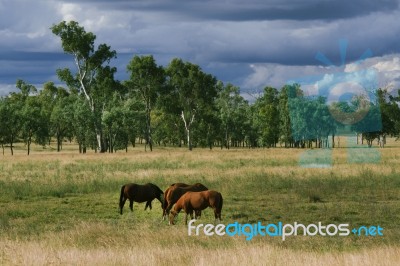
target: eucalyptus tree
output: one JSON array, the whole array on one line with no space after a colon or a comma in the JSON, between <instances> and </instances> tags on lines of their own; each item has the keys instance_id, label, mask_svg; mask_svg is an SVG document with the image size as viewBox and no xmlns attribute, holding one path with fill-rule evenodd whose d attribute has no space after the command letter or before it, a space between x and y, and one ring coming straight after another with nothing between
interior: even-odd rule
<instances>
[{"instance_id":1,"label":"eucalyptus tree","mask_svg":"<svg viewBox=\"0 0 400 266\"><path fill-rule=\"evenodd\" d=\"M278 98L278 92L275 88L269 87L265 87L263 96L257 99L255 104L257 112L256 113L256 120L255 118L256 125L259 131L259 141L262 146L271 147L275 147L279 139L279 111L278 107L279 103Z\"/></svg>"},{"instance_id":2,"label":"eucalyptus tree","mask_svg":"<svg viewBox=\"0 0 400 266\"><path fill-rule=\"evenodd\" d=\"M143 129L146 122L145 111L144 103L133 96L132 98L124 99L123 103L124 116L124 120L123 124L125 128L125 132L127 133L127 141L131 143L134 148L136 139L143 136ZM126 150L128 144L126 142Z\"/></svg>"},{"instance_id":3,"label":"eucalyptus tree","mask_svg":"<svg viewBox=\"0 0 400 266\"><path fill-rule=\"evenodd\" d=\"M400 116L400 108L398 102L396 101L397 97L392 96L386 89L379 89L376 91L378 100L377 104L379 105L382 123L382 128L380 136L380 144L382 148L385 143L387 135L395 136L399 134Z\"/></svg>"},{"instance_id":4,"label":"eucalyptus tree","mask_svg":"<svg viewBox=\"0 0 400 266\"><path fill-rule=\"evenodd\" d=\"M163 68L157 65L152 55L147 56L134 56L127 67L128 71L130 74L130 80L126 81L126 85L131 94L135 94L143 101L145 109L146 126L145 131L145 136L146 144L148 144L151 151L152 151L153 147L151 115L153 109L165 80L165 76Z\"/></svg>"},{"instance_id":5,"label":"eucalyptus tree","mask_svg":"<svg viewBox=\"0 0 400 266\"><path fill-rule=\"evenodd\" d=\"M279 140L281 144L284 143L284 147L286 148L290 147L293 143L293 139L292 134L290 117L289 100L289 93L290 87L291 86L287 85L283 87L282 87L279 93L278 97L279 105L278 103L279 113L279 130L280 134L279 136Z\"/></svg>"},{"instance_id":6,"label":"eucalyptus tree","mask_svg":"<svg viewBox=\"0 0 400 266\"><path fill-rule=\"evenodd\" d=\"M21 111L22 118L22 122L21 135L27 147L27 153L29 156L30 152L31 144L33 141L39 144L44 146L47 142L49 134L48 121L41 103L38 96L34 95L27 98Z\"/></svg>"},{"instance_id":7,"label":"eucalyptus tree","mask_svg":"<svg viewBox=\"0 0 400 266\"><path fill-rule=\"evenodd\" d=\"M221 122L221 130L223 134L221 146L222 148L222 145L229 149L231 143L233 139L240 140L244 140L247 129L245 128L248 123L248 119L247 115L248 111L248 103L240 94L240 88L231 84L227 84L220 90L216 103L218 110L218 116Z\"/></svg>"},{"instance_id":8,"label":"eucalyptus tree","mask_svg":"<svg viewBox=\"0 0 400 266\"><path fill-rule=\"evenodd\" d=\"M117 69L108 66L111 59L116 57L116 51L110 49L112 48L105 44L100 44L95 50L95 45L96 35L90 32L86 32L84 28L74 21L67 22L63 21L58 24L51 27L52 32L57 36L61 38L62 47L65 53L72 54L76 68L76 74L67 68L57 70L57 76L71 88L78 88L80 92L84 97L91 113L93 117L94 129L97 142L97 149L101 152L105 151L104 141L102 131L101 117L104 110L104 102L109 90L112 90L113 82L109 81Z\"/></svg>"},{"instance_id":9,"label":"eucalyptus tree","mask_svg":"<svg viewBox=\"0 0 400 266\"><path fill-rule=\"evenodd\" d=\"M122 149L128 150L127 149L131 136L136 136L137 132L139 116L135 111L135 109L143 108L143 104L136 105L133 103L134 99L130 99L126 100L121 97L118 93L114 93L114 94L110 103L110 107L103 113L102 120L104 131L106 137L108 150L111 153L115 152Z\"/></svg>"},{"instance_id":10,"label":"eucalyptus tree","mask_svg":"<svg viewBox=\"0 0 400 266\"><path fill-rule=\"evenodd\" d=\"M0 141L1 146L3 155L4 155L5 151L4 150L4 146L7 142L7 130L8 132L7 126L9 126L7 123L8 118L8 114L7 110L6 101L4 98L0 98Z\"/></svg>"},{"instance_id":11,"label":"eucalyptus tree","mask_svg":"<svg viewBox=\"0 0 400 266\"><path fill-rule=\"evenodd\" d=\"M31 143L34 141L39 144L44 145L48 139L49 135L49 123L45 108L43 108L43 104L39 97L37 93L37 89L33 85L29 84L22 80L17 80L16 86L20 91L19 93L15 93L11 96L18 102L20 108L19 112L20 116L20 134L24 142L27 147L27 154L30 154Z\"/></svg>"},{"instance_id":12,"label":"eucalyptus tree","mask_svg":"<svg viewBox=\"0 0 400 266\"><path fill-rule=\"evenodd\" d=\"M93 146L93 143L97 143L96 137L94 133L94 116L90 109L90 108L85 99L80 95L75 94L71 94L72 99L73 113L73 118L72 123L74 134L79 146L79 153L86 153L88 147Z\"/></svg>"},{"instance_id":13,"label":"eucalyptus tree","mask_svg":"<svg viewBox=\"0 0 400 266\"><path fill-rule=\"evenodd\" d=\"M109 110L104 112L102 119L104 130L108 144L107 146L110 153L112 153L117 150L115 148L119 146L114 145L119 139L120 141L122 136L127 138L127 134L125 134L124 130L124 118L125 114L122 106L117 105Z\"/></svg>"},{"instance_id":14,"label":"eucalyptus tree","mask_svg":"<svg viewBox=\"0 0 400 266\"><path fill-rule=\"evenodd\" d=\"M46 121L49 121L49 130L48 143L50 146L51 139L54 135L57 140L57 150L60 151L61 147L61 141L65 134L61 132L67 132L71 127L69 121L72 117L72 114L66 116L62 115L63 109L68 108L72 109L72 107L68 101L69 94L66 89L62 87L58 87L52 82L46 82L43 87L38 93L38 97L41 104L41 110ZM65 128L62 131L61 128Z\"/></svg>"},{"instance_id":15,"label":"eucalyptus tree","mask_svg":"<svg viewBox=\"0 0 400 266\"><path fill-rule=\"evenodd\" d=\"M14 144L17 140L20 133L21 128L22 124L21 105L20 99L19 95L13 93L7 97L0 99L0 125L1 142L3 150L4 155L4 144L10 144L10 149L11 155L15 154L14 153Z\"/></svg>"},{"instance_id":16,"label":"eucalyptus tree","mask_svg":"<svg viewBox=\"0 0 400 266\"><path fill-rule=\"evenodd\" d=\"M188 62L184 62L180 59L175 58L170 63L166 69L167 79L167 84L164 97L163 98L164 106L170 105L166 109L166 110L180 116L183 122L187 141L188 149L192 151L192 132L195 125L196 121L200 122L204 114L213 108L218 92L217 85L217 81L215 77L209 74L204 73L199 66Z\"/></svg>"},{"instance_id":17,"label":"eucalyptus tree","mask_svg":"<svg viewBox=\"0 0 400 266\"><path fill-rule=\"evenodd\" d=\"M73 122L74 114L73 103L74 105L73 98L65 91L60 88L57 93L56 100L53 107L50 118L50 125L52 136L56 136L57 148L57 152L61 151L62 147L62 143L65 137L72 137L73 133Z\"/></svg>"},{"instance_id":18,"label":"eucalyptus tree","mask_svg":"<svg viewBox=\"0 0 400 266\"><path fill-rule=\"evenodd\" d=\"M153 135L155 143L166 145L166 144L170 144L174 146L179 146L181 148L182 142L185 138L185 134L184 125L182 119L177 115L173 113L166 112L160 108L157 108L153 113L152 118L154 130Z\"/></svg>"}]
</instances>

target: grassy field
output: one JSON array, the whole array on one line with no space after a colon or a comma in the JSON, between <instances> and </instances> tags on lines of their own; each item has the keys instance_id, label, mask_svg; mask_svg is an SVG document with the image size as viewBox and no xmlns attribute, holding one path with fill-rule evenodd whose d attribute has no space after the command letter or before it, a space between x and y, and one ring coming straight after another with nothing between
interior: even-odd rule
<instances>
[{"instance_id":1,"label":"grassy field","mask_svg":"<svg viewBox=\"0 0 400 266\"><path fill-rule=\"evenodd\" d=\"M303 168L298 162L306 150L281 148L252 150L246 149L219 150L197 149L191 152L181 148L157 148L152 152L147 152L141 147L114 154L78 154L75 146L65 144L61 153L36 147L30 156L26 156L21 146L12 157L8 151L0 157L0 265L45 265L49 264L66 265L155 265L208 264L225 265L394 265L400 260L400 144L391 139L385 148L373 150L381 158L373 163L347 163L354 154L368 154L371 149L357 149L337 148L332 151L332 168ZM295 223L350 224L350 228L361 226L382 226L384 236L292 236L283 241L278 237L255 237L250 241L246 241L244 236L188 236L182 213L178 216L177 225L171 226L161 219L162 210L158 201L153 201L153 210L144 211L144 204L134 204L134 213L130 212L127 204L121 217L118 208L120 186L129 182L143 183L151 181L164 190L173 182L200 182L212 189L220 191L224 197L224 206L222 212L223 223ZM198 223L214 223L212 209L206 209Z\"/></svg>"}]
</instances>

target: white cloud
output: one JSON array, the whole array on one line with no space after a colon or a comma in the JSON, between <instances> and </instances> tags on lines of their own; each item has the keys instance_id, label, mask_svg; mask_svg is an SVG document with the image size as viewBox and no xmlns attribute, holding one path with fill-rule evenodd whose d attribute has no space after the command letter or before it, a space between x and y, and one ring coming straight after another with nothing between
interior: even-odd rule
<instances>
[{"instance_id":1,"label":"white cloud","mask_svg":"<svg viewBox=\"0 0 400 266\"><path fill-rule=\"evenodd\" d=\"M359 63L353 63L346 66L345 71L348 72L360 71L362 69L371 69L376 71L378 84L376 85L379 87L388 89L389 92L399 89L400 85L400 54L392 54L379 57L375 57L367 59Z\"/></svg>"},{"instance_id":2,"label":"white cloud","mask_svg":"<svg viewBox=\"0 0 400 266\"><path fill-rule=\"evenodd\" d=\"M372 66L374 68L378 71L380 72L395 71L400 71L400 60L399 55L396 56L396 55L391 58L390 57L385 60L380 61Z\"/></svg>"},{"instance_id":3,"label":"white cloud","mask_svg":"<svg viewBox=\"0 0 400 266\"><path fill-rule=\"evenodd\" d=\"M5 96L9 94L9 92L16 91L16 89L15 85L9 84L0 84L0 97Z\"/></svg>"},{"instance_id":4,"label":"white cloud","mask_svg":"<svg viewBox=\"0 0 400 266\"><path fill-rule=\"evenodd\" d=\"M76 14L81 12L83 10L78 6L80 5L69 3L61 3L59 6L59 12L62 18L62 20L68 21L73 20L77 20L77 18Z\"/></svg>"}]
</instances>

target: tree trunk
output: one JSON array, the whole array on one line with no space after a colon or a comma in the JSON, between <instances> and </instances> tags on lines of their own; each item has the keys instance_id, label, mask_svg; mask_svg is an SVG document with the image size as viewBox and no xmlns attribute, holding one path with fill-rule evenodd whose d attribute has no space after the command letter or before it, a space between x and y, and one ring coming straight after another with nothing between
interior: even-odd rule
<instances>
[{"instance_id":1,"label":"tree trunk","mask_svg":"<svg viewBox=\"0 0 400 266\"><path fill-rule=\"evenodd\" d=\"M96 130L98 132L96 132L97 148L99 152L104 152L103 150L103 146L101 133Z\"/></svg>"},{"instance_id":2,"label":"tree trunk","mask_svg":"<svg viewBox=\"0 0 400 266\"><path fill-rule=\"evenodd\" d=\"M10 141L10 148L12 157L13 155L13 144L14 138L12 135Z\"/></svg>"},{"instance_id":3,"label":"tree trunk","mask_svg":"<svg viewBox=\"0 0 400 266\"><path fill-rule=\"evenodd\" d=\"M228 127L226 127L225 130L225 139L226 145L225 145L228 150L229 150L230 147L229 146L228 131Z\"/></svg>"},{"instance_id":4,"label":"tree trunk","mask_svg":"<svg viewBox=\"0 0 400 266\"><path fill-rule=\"evenodd\" d=\"M149 107L147 107L146 110L146 141L148 145L149 143L150 151L152 151L153 147L152 142L151 125L151 111Z\"/></svg>"},{"instance_id":5,"label":"tree trunk","mask_svg":"<svg viewBox=\"0 0 400 266\"><path fill-rule=\"evenodd\" d=\"M185 128L187 135L187 140L188 148L191 152L192 148L191 137L190 135L191 131L191 126L194 120L195 115L193 113L189 122L187 122L183 111L182 110L181 116L183 120L185 127Z\"/></svg>"},{"instance_id":6,"label":"tree trunk","mask_svg":"<svg viewBox=\"0 0 400 266\"><path fill-rule=\"evenodd\" d=\"M60 141L61 137L59 133L57 133L57 152L60 152L61 148L61 139Z\"/></svg>"},{"instance_id":7,"label":"tree trunk","mask_svg":"<svg viewBox=\"0 0 400 266\"><path fill-rule=\"evenodd\" d=\"M30 155L30 149L31 139L29 136L28 143L28 148L27 155Z\"/></svg>"},{"instance_id":8,"label":"tree trunk","mask_svg":"<svg viewBox=\"0 0 400 266\"><path fill-rule=\"evenodd\" d=\"M190 129L187 129L187 138L188 148L191 152L192 148L190 134Z\"/></svg>"}]
</instances>

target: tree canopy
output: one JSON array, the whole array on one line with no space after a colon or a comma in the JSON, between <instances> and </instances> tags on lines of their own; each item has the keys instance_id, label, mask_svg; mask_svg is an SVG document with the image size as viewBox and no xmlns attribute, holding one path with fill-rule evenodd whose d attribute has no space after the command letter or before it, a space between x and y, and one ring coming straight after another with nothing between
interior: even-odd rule
<instances>
[{"instance_id":1,"label":"tree canopy","mask_svg":"<svg viewBox=\"0 0 400 266\"><path fill-rule=\"evenodd\" d=\"M399 137L400 133L400 96L390 94L384 89L376 89L375 102L359 96L336 102L328 102L326 98L321 96L307 97L299 84L284 85L281 89L265 86L263 93L254 101L246 100L238 87L230 83L225 84L214 76L203 71L199 65L174 57L167 66L159 66L152 55L134 55L126 68L130 78L121 82L115 79L117 69L109 64L117 55L106 43L95 46L96 36L73 21L63 22L51 27L52 32L61 39L61 46L65 53L72 55L75 68L56 69L56 73L64 86L59 86L47 81L40 90L23 80L16 80L16 91L0 99L0 143L4 154L6 146L13 155L15 143L22 141L30 154L32 142L44 146L52 145L55 140L57 152L62 150L64 141L75 141L79 147L79 152L85 153L89 148L101 152L115 152L143 142L152 150L155 145L185 146L190 150L196 147L222 148L241 147L297 147L302 148L314 146L320 148L329 147L328 137L332 137L332 145L336 144L333 138L345 131L353 134L361 134L370 147L376 138L382 147L387 135Z\"/></svg>"}]
</instances>

